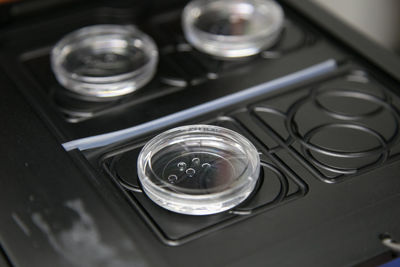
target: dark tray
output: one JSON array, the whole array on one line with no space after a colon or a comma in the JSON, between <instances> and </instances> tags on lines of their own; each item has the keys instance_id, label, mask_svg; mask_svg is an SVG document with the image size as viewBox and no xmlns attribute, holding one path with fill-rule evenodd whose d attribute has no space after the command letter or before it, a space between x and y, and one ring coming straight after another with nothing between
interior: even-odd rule
<instances>
[{"instance_id":1,"label":"dark tray","mask_svg":"<svg viewBox=\"0 0 400 267\"><path fill-rule=\"evenodd\" d=\"M150 5L130 4L123 5L98 2L57 10L29 23L25 20L0 29L0 67L8 77L0 76L5 94L0 115L8 126L2 135L8 155L3 157L2 165L6 176L17 178L0 180L3 189L2 213L0 243L9 263L22 266L117 265L137 264L147 266L347 266L367 262L381 263L396 257L380 242L383 236L400 237L400 179L399 108L400 64L383 51L307 1L281 0L287 16L285 30L276 46L250 59L224 62L196 51L185 42L179 27L180 11L184 3L177 2L155 9ZM144 143L161 131L177 126L195 123L215 124L235 130L252 141L261 154L262 166L260 181L254 193L240 206L219 214L207 216L186 216L167 211L152 203L141 190L136 173L136 158ZM65 34L82 26L101 23L135 23L154 38L160 50L160 62L156 77L143 89L129 96L105 102L94 102L69 93L56 82L49 65L49 53L53 44ZM136 126L219 99L292 74L328 60L335 63L335 68L307 79L303 79L213 110L203 112L129 136L102 147L96 147L83 151L76 149L66 152L60 147L63 143ZM37 251L43 251L45 256L39 257Z\"/></svg>"},{"instance_id":2,"label":"dark tray","mask_svg":"<svg viewBox=\"0 0 400 267\"><path fill-rule=\"evenodd\" d=\"M145 140L122 145L101 157L100 162L107 174L125 194L132 205L148 224L151 230L165 243L171 245L178 245L202 236L259 213L264 212L305 195L309 188L302 179L316 179L326 184L332 184L349 180L354 177L368 177L371 171L387 166L399 159L400 148L399 139L399 116L400 98L389 89L377 81L367 72L357 66L343 66L340 70L322 80L272 96L264 95L264 100L253 103L247 103L233 111L219 112L219 117L211 120L204 118L186 123L204 123L222 126L241 133L254 143L260 152L263 169L259 186L254 195L239 207L217 215L195 217L175 214L160 208L144 195L137 179L136 160ZM348 187L358 187L365 182L359 178ZM92 151L87 158L93 158L94 166L98 165ZM314 220L319 215L308 209ZM314 190L315 181L311 180L310 191ZM336 196L345 194L337 190Z\"/></svg>"}]
</instances>

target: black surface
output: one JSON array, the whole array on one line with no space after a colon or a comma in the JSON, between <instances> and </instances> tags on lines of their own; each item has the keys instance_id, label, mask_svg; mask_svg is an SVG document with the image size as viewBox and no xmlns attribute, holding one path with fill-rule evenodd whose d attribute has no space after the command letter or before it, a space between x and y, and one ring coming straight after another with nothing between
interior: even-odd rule
<instances>
[{"instance_id":1,"label":"black surface","mask_svg":"<svg viewBox=\"0 0 400 267\"><path fill-rule=\"evenodd\" d=\"M11 265L10 261L9 261L7 256L1 247L0 248L0 266L3 267L10 267Z\"/></svg>"},{"instance_id":2,"label":"black surface","mask_svg":"<svg viewBox=\"0 0 400 267\"><path fill-rule=\"evenodd\" d=\"M131 263L146 264L137 242L140 241L132 235L113 217L108 203L96 193L95 188L88 181L83 169L78 169L45 125L37 117L30 106L4 76L0 73L0 78L2 85L2 96L0 100L0 120L4 126L0 130L2 152L0 158L2 172L0 182L1 193L0 200L1 215L0 220L0 243L12 263L17 266L70 266L79 263L86 266L110 266L114 264L126 264Z\"/></svg>"},{"instance_id":3,"label":"black surface","mask_svg":"<svg viewBox=\"0 0 400 267\"><path fill-rule=\"evenodd\" d=\"M134 9L98 8L99 3L84 8L74 7L35 18L30 25L25 18L0 29L1 52L0 56L2 96L0 102L1 169L0 243L10 261L17 266L135 266L141 263L145 266L350 266L365 262L387 252L378 236L387 232L396 239L400 238L400 172L398 136L399 82L399 64L387 54L310 4L287 0L290 21L295 21L315 38L307 45L273 59L261 59L233 65L229 72L222 71L219 79L193 82L193 77L205 74L187 66L187 70L196 74L185 79L189 86L178 91L133 105L76 123L68 122L47 93L49 89L38 79L50 80L47 68L26 67L34 60L45 66L49 47L64 34L81 26L98 22L142 21L151 10L146 7ZM126 189L137 184L134 168L137 150L151 135L83 153L75 150L68 153L61 148L62 141L130 126L270 80L333 57L340 62L339 70L314 80L305 82L190 120L184 123L221 123L246 135L263 153L264 160L287 175L288 193L304 189L289 202L276 196L278 186L268 176L252 198L239 209L256 210L255 214L241 215L224 214L190 218L162 210L141 194ZM154 92L163 81L160 75L152 84ZM142 28L157 31L150 22ZM104 161L100 160L105 154L116 151ZM267 203L266 209L254 208ZM304 145L304 139L315 146ZM318 153L315 144L323 148ZM175 6L169 10L175 15ZM325 124L324 128L311 129ZM110 173L102 167L103 162ZM311 25L307 18L313 18ZM279 199L278 203L269 200Z\"/></svg>"},{"instance_id":4,"label":"black surface","mask_svg":"<svg viewBox=\"0 0 400 267\"><path fill-rule=\"evenodd\" d=\"M394 253L390 251L388 251L370 259L362 263L355 265L357 267L369 267L380 266L386 263L388 263L396 259L398 260L398 256Z\"/></svg>"}]
</instances>

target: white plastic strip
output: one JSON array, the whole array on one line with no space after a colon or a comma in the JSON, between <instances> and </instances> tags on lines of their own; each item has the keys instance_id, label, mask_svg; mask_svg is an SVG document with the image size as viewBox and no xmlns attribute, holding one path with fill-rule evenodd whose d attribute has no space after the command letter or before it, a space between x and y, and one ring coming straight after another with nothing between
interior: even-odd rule
<instances>
[{"instance_id":1,"label":"white plastic strip","mask_svg":"<svg viewBox=\"0 0 400 267\"><path fill-rule=\"evenodd\" d=\"M78 139L64 143L63 147L68 151L75 149L85 150L103 146L130 138L136 137L140 135L145 134L163 127L169 126L200 115L238 103L266 93L275 90L298 83L302 81L322 75L336 69L337 65L335 60L331 59L321 63L282 77L269 81L247 89L228 95L219 98L166 116L138 125L128 128L104 134Z\"/></svg>"}]
</instances>

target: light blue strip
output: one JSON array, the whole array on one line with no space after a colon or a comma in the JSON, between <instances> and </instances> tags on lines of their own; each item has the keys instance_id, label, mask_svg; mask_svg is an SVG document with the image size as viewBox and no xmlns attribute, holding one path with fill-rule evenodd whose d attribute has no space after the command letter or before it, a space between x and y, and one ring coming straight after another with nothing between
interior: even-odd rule
<instances>
[{"instance_id":1,"label":"light blue strip","mask_svg":"<svg viewBox=\"0 0 400 267\"><path fill-rule=\"evenodd\" d=\"M396 258L398 259L395 259L389 262L379 266L380 267L399 267L400 265L400 258Z\"/></svg>"},{"instance_id":2,"label":"light blue strip","mask_svg":"<svg viewBox=\"0 0 400 267\"><path fill-rule=\"evenodd\" d=\"M116 142L129 138L137 137L137 136L151 132L160 128L175 124L194 117L229 106L278 89L298 83L302 81L316 77L334 70L337 66L335 60L331 59L318 64L296 72L255 86L199 105L156 119L136 126L108 133L79 139L67 142L62 145L68 151L78 148L78 149L83 150L104 146Z\"/></svg>"}]
</instances>

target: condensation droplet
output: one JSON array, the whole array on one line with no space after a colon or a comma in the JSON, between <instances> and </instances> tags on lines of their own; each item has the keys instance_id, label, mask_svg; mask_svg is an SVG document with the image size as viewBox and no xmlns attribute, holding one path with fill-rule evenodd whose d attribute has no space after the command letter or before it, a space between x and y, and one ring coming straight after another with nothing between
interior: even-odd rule
<instances>
[{"instance_id":1,"label":"condensation droplet","mask_svg":"<svg viewBox=\"0 0 400 267\"><path fill-rule=\"evenodd\" d=\"M204 168L208 168L212 166L208 163L203 163L201 166Z\"/></svg>"},{"instance_id":2,"label":"condensation droplet","mask_svg":"<svg viewBox=\"0 0 400 267\"><path fill-rule=\"evenodd\" d=\"M180 171L182 171L186 170L187 165L186 164L185 162L180 162L177 164L177 168L178 167Z\"/></svg>"},{"instance_id":3,"label":"condensation droplet","mask_svg":"<svg viewBox=\"0 0 400 267\"><path fill-rule=\"evenodd\" d=\"M178 179L178 177L176 175L172 174L168 176L168 181L171 183L175 183Z\"/></svg>"},{"instance_id":4,"label":"condensation droplet","mask_svg":"<svg viewBox=\"0 0 400 267\"><path fill-rule=\"evenodd\" d=\"M196 172L193 168L189 168L186 170L186 174L190 177L192 177Z\"/></svg>"},{"instance_id":5,"label":"condensation droplet","mask_svg":"<svg viewBox=\"0 0 400 267\"><path fill-rule=\"evenodd\" d=\"M200 164L200 159L196 157L192 159L192 163L197 166L198 165Z\"/></svg>"}]
</instances>

